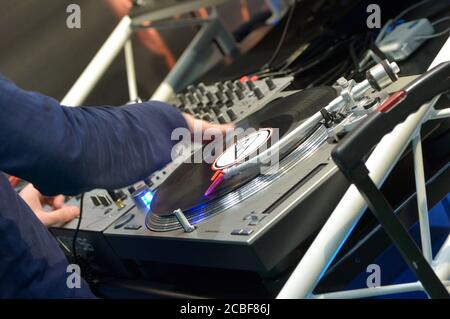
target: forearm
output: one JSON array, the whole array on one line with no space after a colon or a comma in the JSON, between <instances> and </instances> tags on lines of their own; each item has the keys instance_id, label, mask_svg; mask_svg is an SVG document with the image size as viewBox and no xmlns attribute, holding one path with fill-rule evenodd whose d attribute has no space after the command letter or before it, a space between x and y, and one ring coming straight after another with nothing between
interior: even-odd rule
<instances>
[{"instance_id":1,"label":"forearm","mask_svg":"<svg viewBox=\"0 0 450 319\"><path fill-rule=\"evenodd\" d=\"M55 100L42 95L21 90L5 79L0 78L0 106L2 114L0 118L0 170L32 182L40 191L47 195L59 193L74 194L94 188L116 188L125 186L146 177L170 161L170 152L174 142L170 140L172 129L187 125L181 114L174 108L162 103L154 102L118 107L83 107L75 108L63 107Z\"/></svg>"}]
</instances>

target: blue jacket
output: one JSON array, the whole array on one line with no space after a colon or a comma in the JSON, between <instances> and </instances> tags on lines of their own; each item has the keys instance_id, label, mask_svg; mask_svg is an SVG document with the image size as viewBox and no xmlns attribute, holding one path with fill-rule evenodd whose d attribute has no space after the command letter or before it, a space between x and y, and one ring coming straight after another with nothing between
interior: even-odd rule
<instances>
[{"instance_id":1,"label":"blue jacket","mask_svg":"<svg viewBox=\"0 0 450 319\"><path fill-rule=\"evenodd\" d=\"M83 107L73 108L61 106L58 101L41 94L22 90L0 75L0 171L19 177L32 183L45 195L67 194L74 195L96 188L113 189L126 186L146 177L169 162L171 150L175 142L170 139L172 130L178 127L186 127L186 122L178 110L164 103L150 102L119 107ZM0 172L0 298L79 298L92 297L89 287L83 281L81 289L66 287L68 262L55 240L34 214L10 186L4 174Z\"/></svg>"}]
</instances>

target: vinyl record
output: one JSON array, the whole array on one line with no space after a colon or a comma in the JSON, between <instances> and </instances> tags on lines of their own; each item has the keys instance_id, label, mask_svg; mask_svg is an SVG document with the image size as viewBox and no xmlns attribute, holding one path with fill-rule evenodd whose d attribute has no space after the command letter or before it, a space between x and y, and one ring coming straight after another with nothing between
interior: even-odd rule
<instances>
[{"instance_id":1,"label":"vinyl record","mask_svg":"<svg viewBox=\"0 0 450 319\"><path fill-rule=\"evenodd\" d=\"M224 181L209 195L205 197L205 192L211 184L211 178L214 173L210 163L183 163L168 177L155 193L151 206L152 213L161 216L171 215L175 209L180 209L185 212L200 205L204 205L211 201L224 195L241 186L256 177L260 172L260 168L253 168ZM237 123L236 127L257 129L264 128L278 128L280 139L308 118L325 106L336 97L336 91L330 87L317 87L298 92L283 98L279 98L272 101L266 106ZM297 141L292 141L289 147L280 151L280 160L292 149L310 135L306 133L304 137ZM197 152L203 152L204 147Z\"/></svg>"}]
</instances>

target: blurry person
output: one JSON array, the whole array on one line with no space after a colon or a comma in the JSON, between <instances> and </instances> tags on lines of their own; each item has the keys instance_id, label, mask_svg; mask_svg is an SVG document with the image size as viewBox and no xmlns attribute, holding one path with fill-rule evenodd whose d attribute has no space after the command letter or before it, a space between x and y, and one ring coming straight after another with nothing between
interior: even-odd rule
<instances>
[{"instance_id":1,"label":"blurry person","mask_svg":"<svg viewBox=\"0 0 450 319\"><path fill-rule=\"evenodd\" d=\"M150 29L144 29L136 32L138 38L143 45L151 52L159 56L163 57L168 68L171 69L175 65L176 61L172 53L167 46L164 40L156 29L148 28ZM129 13L133 5L132 0L105 0L112 9L115 14L119 19L123 17Z\"/></svg>"}]
</instances>

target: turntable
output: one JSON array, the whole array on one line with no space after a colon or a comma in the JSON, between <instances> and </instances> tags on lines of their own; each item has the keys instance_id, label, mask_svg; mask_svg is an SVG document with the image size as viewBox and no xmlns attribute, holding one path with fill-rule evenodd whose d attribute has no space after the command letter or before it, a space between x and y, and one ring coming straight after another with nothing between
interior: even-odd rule
<instances>
[{"instance_id":1,"label":"turntable","mask_svg":"<svg viewBox=\"0 0 450 319\"><path fill-rule=\"evenodd\" d=\"M128 225L113 223L103 234L121 259L149 262L254 271L262 274L272 272L284 262L321 227L349 185L331 160L330 153L334 146L332 141L338 139L377 107L383 96L373 92L385 87L394 81L399 70L395 63L383 62L368 71L368 79L360 83L340 79L340 87L320 87L294 92L281 92L262 108L234 123L242 129L253 128L259 133L242 137L216 156L213 163L183 163L161 184L154 194L150 212L143 214L133 207L126 215L133 216ZM258 159L276 146L279 156L279 162L262 173ZM271 147L259 153L254 145L250 151L245 149L254 142L271 140L271 129L277 129L280 138L269 142ZM242 161L242 155L249 155L247 160ZM220 174L220 181L211 189Z\"/></svg>"},{"instance_id":2,"label":"turntable","mask_svg":"<svg viewBox=\"0 0 450 319\"><path fill-rule=\"evenodd\" d=\"M254 128L253 134L240 136L232 141L224 151L214 155L212 162L181 163L151 195L150 211L145 214L130 203L130 196L125 202L127 207L108 219L104 213L105 208L94 206L88 202L84 207L87 218L97 216L88 223L83 221L78 240L89 249L86 254L94 255L110 270L113 263L123 272L131 271L125 265L133 261L138 265L144 263L192 266L255 272L261 274L280 272L290 265L289 258L298 258L302 247L322 226L347 189L348 184L330 157L335 141L365 118L383 100L383 94L375 92L395 81L398 68L394 63L382 62L367 72L367 80L357 83L341 79L336 87L319 87L298 91L277 91L265 100L258 100L251 90L247 90L249 100L265 102L249 113L250 103L246 100L238 106L245 116L234 120L235 126L244 129ZM67 236L76 224L71 223L52 231L62 241L72 238ZM267 165L262 159L274 150L278 157L277 165ZM204 112L205 102L197 110ZM94 229L92 225L101 225L102 229ZM222 113L228 105L222 104ZM197 151L202 152L209 144Z\"/></svg>"}]
</instances>

